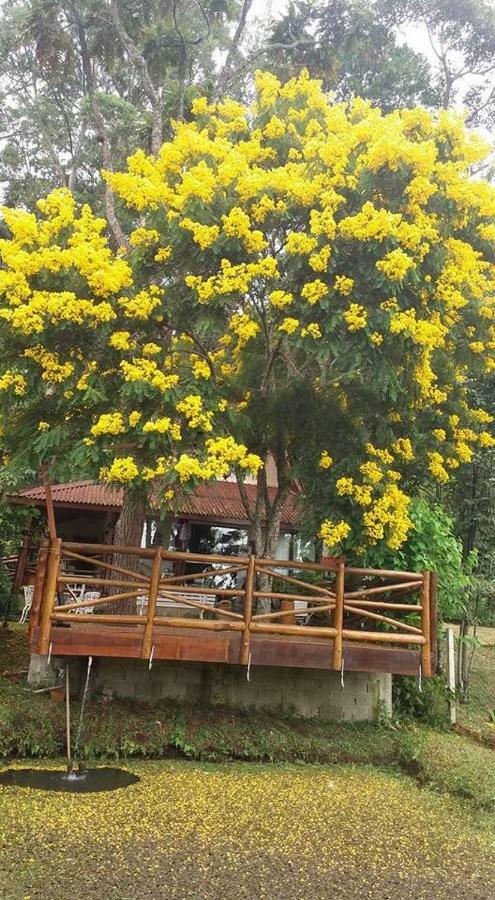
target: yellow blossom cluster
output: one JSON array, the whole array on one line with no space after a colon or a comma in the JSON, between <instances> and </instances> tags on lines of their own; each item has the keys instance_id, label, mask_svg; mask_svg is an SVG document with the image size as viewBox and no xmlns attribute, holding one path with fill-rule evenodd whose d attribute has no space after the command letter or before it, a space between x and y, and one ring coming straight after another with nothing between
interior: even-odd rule
<instances>
[{"instance_id":1,"label":"yellow blossom cluster","mask_svg":"<svg viewBox=\"0 0 495 900\"><path fill-rule=\"evenodd\" d=\"M289 292L281 290L278 290L270 292L269 299L272 305L278 309L283 309L292 303L294 299L293 294Z\"/></svg>"},{"instance_id":2,"label":"yellow blossom cluster","mask_svg":"<svg viewBox=\"0 0 495 900\"><path fill-rule=\"evenodd\" d=\"M257 335L260 329L260 325L255 321L246 313L234 313L229 320L229 328L237 338L237 350L241 349L253 338Z\"/></svg>"},{"instance_id":3,"label":"yellow blossom cluster","mask_svg":"<svg viewBox=\"0 0 495 900\"><path fill-rule=\"evenodd\" d=\"M129 331L116 331L111 334L108 342L109 346L117 350L127 350L131 349L132 345L131 339L131 335Z\"/></svg>"},{"instance_id":4,"label":"yellow blossom cluster","mask_svg":"<svg viewBox=\"0 0 495 900\"><path fill-rule=\"evenodd\" d=\"M130 234L129 239L130 245L136 247L141 246L145 246L156 243L160 240L160 233L155 229L147 229L142 227L138 227Z\"/></svg>"},{"instance_id":5,"label":"yellow blossom cluster","mask_svg":"<svg viewBox=\"0 0 495 900\"><path fill-rule=\"evenodd\" d=\"M334 289L339 293L345 296L349 295L352 291L354 284L354 280L345 276L337 276L334 283Z\"/></svg>"},{"instance_id":6,"label":"yellow blossom cluster","mask_svg":"<svg viewBox=\"0 0 495 900\"><path fill-rule=\"evenodd\" d=\"M220 228L216 225L209 226L192 220L188 217L184 217L180 222L181 227L191 232L195 243L203 250L205 250L217 241L220 234Z\"/></svg>"},{"instance_id":7,"label":"yellow blossom cluster","mask_svg":"<svg viewBox=\"0 0 495 900\"><path fill-rule=\"evenodd\" d=\"M412 526L411 520L408 514L410 499L394 482L386 486L382 494L369 509L364 512L363 519L365 534L372 543L376 543L384 538L391 549L398 549L404 542Z\"/></svg>"},{"instance_id":8,"label":"yellow blossom cluster","mask_svg":"<svg viewBox=\"0 0 495 900\"><path fill-rule=\"evenodd\" d=\"M327 295L328 291L327 285L319 279L306 283L301 290L301 296L311 305L313 305Z\"/></svg>"},{"instance_id":9,"label":"yellow blossom cluster","mask_svg":"<svg viewBox=\"0 0 495 900\"><path fill-rule=\"evenodd\" d=\"M39 344L35 346L28 348L24 351L24 356L36 362L40 367L42 371L41 377L45 381L54 384L65 382L71 376L74 371L74 366L72 362L66 361L61 361L57 353L48 350Z\"/></svg>"},{"instance_id":10,"label":"yellow blossom cluster","mask_svg":"<svg viewBox=\"0 0 495 900\"><path fill-rule=\"evenodd\" d=\"M361 304L353 303L343 312L343 318L346 323L347 327L350 332L354 332L366 327L368 319L367 311Z\"/></svg>"},{"instance_id":11,"label":"yellow blossom cluster","mask_svg":"<svg viewBox=\"0 0 495 900\"><path fill-rule=\"evenodd\" d=\"M123 433L125 430L123 415L119 412L110 413L102 414L97 421L91 428L91 434L96 437L103 435L117 435Z\"/></svg>"},{"instance_id":12,"label":"yellow blossom cluster","mask_svg":"<svg viewBox=\"0 0 495 900\"><path fill-rule=\"evenodd\" d=\"M447 482L449 479L449 475L445 467L445 461L442 455L438 452L434 451L430 451L428 455L429 457L429 462L428 469L433 476L438 482L443 483Z\"/></svg>"},{"instance_id":13,"label":"yellow blossom cluster","mask_svg":"<svg viewBox=\"0 0 495 900\"><path fill-rule=\"evenodd\" d=\"M196 293L199 301L205 303L216 297L234 294L244 296L248 291L253 281L258 278L266 278L271 279L277 277L277 262L272 256L266 256L257 262L249 263L232 264L228 259L222 259L219 273L206 278L200 275L187 274L184 280L186 285Z\"/></svg>"},{"instance_id":14,"label":"yellow blossom cluster","mask_svg":"<svg viewBox=\"0 0 495 900\"><path fill-rule=\"evenodd\" d=\"M119 298L118 303L126 318L130 318L144 321L148 320L151 314L156 308L161 306L162 291L157 285L152 285L147 289L143 289L133 296L123 297Z\"/></svg>"},{"instance_id":15,"label":"yellow blossom cluster","mask_svg":"<svg viewBox=\"0 0 495 900\"><path fill-rule=\"evenodd\" d=\"M207 379L211 377L211 364L206 359L195 354L192 354L190 358L192 372L195 379Z\"/></svg>"},{"instance_id":16,"label":"yellow blossom cluster","mask_svg":"<svg viewBox=\"0 0 495 900\"><path fill-rule=\"evenodd\" d=\"M154 433L163 434L167 433L173 441L182 441L182 434L180 426L178 423L172 421L170 417L166 416L163 416L156 419L145 422L142 427L143 433Z\"/></svg>"},{"instance_id":17,"label":"yellow blossom cluster","mask_svg":"<svg viewBox=\"0 0 495 900\"><path fill-rule=\"evenodd\" d=\"M197 428L205 432L211 432L213 428L212 421L212 413L204 411L202 396L198 395L189 394L176 404L177 411L183 415L191 428Z\"/></svg>"},{"instance_id":18,"label":"yellow blossom cluster","mask_svg":"<svg viewBox=\"0 0 495 900\"><path fill-rule=\"evenodd\" d=\"M99 475L101 479L109 482L113 482L125 484L135 479L139 474L139 470L134 458L130 455L125 457L115 457L110 466L101 468Z\"/></svg>"},{"instance_id":19,"label":"yellow blossom cluster","mask_svg":"<svg viewBox=\"0 0 495 900\"><path fill-rule=\"evenodd\" d=\"M333 460L328 451L324 450L321 454L319 462L319 467L322 469L327 469L331 467L333 463Z\"/></svg>"},{"instance_id":20,"label":"yellow blossom cluster","mask_svg":"<svg viewBox=\"0 0 495 900\"><path fill-rule=\"evenodd\" d=\"M173 467L179 478L180 482L184 483L192 479L200 479L207 480L213 478L219 479L228 475L233 469L237 467L254 475L263 464L261 458L255 454L248 452L245 445L236 443L232 437L211 439L206 442L207 456L202 460L183 453Z\"/></svg>"},{"instance_id":21,"label":"yellow blossom cluster","mask_svg":"<svg viewBox=\"0 0 495 900\"><path fill-rule=\"evenodd\" d=\"M290 335L297 331L299 324L299 319L292 317L285 317L278 327L278 330Z\"/></svg>"},{"instance_id":22,"label":"yellow blossom cluster","mask_svg":"<svg viewBox=\"0 0 495 900\"><path fill-rule=\"evenodd\" d=\"M12 388L15 395L19 396L24 396L26 392L27 384L25 377L20 373L7 369L0 377L0 391L7 391Z\"/></svg>"},{"instance_id":23,"label":"yellow blossom cluster","mask_svg":"<svg viewBox=\"0 0 495 900\"><path fill-rule=\"evenodd\" d=\"M155 360L136 357L130 361L122 360L120 364L125 382L144 382L154 387L160 392L165 393L175 386L179 381L179 375L174 373L170 374L164 372L159 366Z\"/></svg>"},{"instance_id":24,"label":"yellow blossom cluster","mask_svg":"<svg viewBox=\"0 0 495 900\"><path fill-rule=\"evenodd\" d=\"M319 323L310 322L312 323L309 323L301 329L301 337L309 337L317 340L322 337L322 334Z\"/></svg>"},{"instance_id":25,"label":"yellow blossom cluster","mask_svg":"<svg viewBox=\"0 0 495 900\"><path fill-rule=\"evenodd\" d=\"M394 281L402 280L408 271L414 267L414 260L404 252L400 247L388 253L383 259L377 261L376 266L377 270L385 275L389 280Z\"/></svg>"},{"instance_id":26,"label":"yellow blossom cluster","mask_svg":"<svg viewBox=\"0 0 495 900\"><path fill-rule=\"evenodd\" d=\"M351 531L350 525L344 521L335 522L330 519L327 519L321 523L319 530L319 537L322 538L329 550L334 550L347 538Z\"/></svg>"},{"instance_id":27,"label":"yellow blossom cluster","mask_svg":"<svg viewBox=\"0 0 495 900\"><path fill-rule=\"evenodd\" d=\"M250 253L256 253L266 248L267 242L263 234L260 230L252 230L249 216L239 207L233 207L227 215L222 216L223 230L228 237L234 237L240 240L245 250Z\"/></svg>"}]
</instances>

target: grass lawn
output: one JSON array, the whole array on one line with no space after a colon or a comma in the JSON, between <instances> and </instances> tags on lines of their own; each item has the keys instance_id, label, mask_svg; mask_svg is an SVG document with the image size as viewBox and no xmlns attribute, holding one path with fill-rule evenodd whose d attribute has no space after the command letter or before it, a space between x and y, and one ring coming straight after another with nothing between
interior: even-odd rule
<instances>
[{"instance_id":1,"label":"grass lawn","mask_svg":"<svg viewBox=\"0 0 495 900\"><path fill-rule=\"evenodd\" d=\"M86 795L53 794L13 787L0 788L0 870L3 874L0 896L6 900L68 900L78 896L90 900L134 900L138 898L255 898L315 900L346 898L465 900L488 900L495 896L495 827L485 814L471 812L461 801L420 790L411 779L363 767L232 764L218 765L181 761L134 761L125 765L142 778L139 783L113 793Z\"/></svg>"}]
</instances>

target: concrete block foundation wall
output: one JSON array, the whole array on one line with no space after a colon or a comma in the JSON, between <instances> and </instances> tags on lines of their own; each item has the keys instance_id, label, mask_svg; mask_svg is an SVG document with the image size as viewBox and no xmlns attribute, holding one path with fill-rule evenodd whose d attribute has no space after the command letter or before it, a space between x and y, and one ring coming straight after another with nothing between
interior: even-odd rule
<instances>
[{"instance_id":1,"label":"concrete block foundation wall","mask_svg":"<svg viewBox=\"0 0 495 900\"><path fill-rule=\"evenodd\" d=\"M392 675L354 672L345 673L343 690L338 672L311 669L258 666L251 668L249 683L244 667L223 664L164 661L156 661L150 671L146 660L106 659L101 658L95 668L94 688L110 690L117 696L155 702L164 699L241 708L284 709L305 717L315 717L335 721L374 721L380 712L391 712Z\"/></svg>"}]
</instances>

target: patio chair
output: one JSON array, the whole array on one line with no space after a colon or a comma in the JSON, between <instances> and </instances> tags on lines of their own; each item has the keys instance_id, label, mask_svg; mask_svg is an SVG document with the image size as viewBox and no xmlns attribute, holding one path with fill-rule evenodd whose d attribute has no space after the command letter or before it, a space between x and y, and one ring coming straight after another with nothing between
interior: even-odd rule
<instances>
[{"instance_id":1,"label":"patio chair","mask_svg":"<svg viewBox=\"0 0 495 900\"><path fill-rule=\"evenodd\" d=\"M34 585L23 586L24 600L24 605L19 622L20 624L24 624L27 620L30 612L33 600L34 590Z\"/></svg>"},{"instance_id":2,"label":"patio chair","mask_svg":"<svg viewBox=\"0 0 495 900\"><path fill-rule=\"evenodd\" d=\"M80 601L98 600L101 596L101 593L97 591L86 591L80 595ZM92 614L94 611L94 606L89 606L87 607L79 607L74 610L75 614L82 614L80 615Z\"/></svg>"},{"instance_id":3,"label":"patio chair","mask_svg":"<svg viewBox=\"0 0 495 900\"><path fill-rule=\"evenodd\" d=\"M75 584L66 584L65 589L69 596L68 600L63 602L76 603L84 598L85 592L85 584L73 583Z\"/></svg>"}]
</instances>

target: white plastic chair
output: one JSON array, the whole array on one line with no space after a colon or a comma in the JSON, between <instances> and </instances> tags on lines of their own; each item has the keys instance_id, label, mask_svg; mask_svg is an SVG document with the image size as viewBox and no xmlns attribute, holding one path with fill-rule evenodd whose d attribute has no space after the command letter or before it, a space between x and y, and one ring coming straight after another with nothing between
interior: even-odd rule
<instances>
[{"instance_id":1,"label":"white plastic chair","mask_svg":"<svg viewBox=\"0 0 495 900\"><path fill-rule=\"evenodd\" d=\"M70 597L68 602L70 603L74 602L75 603L83 599L85 594L85 584L81 584L66 584L66 590Z\"/></svg>"},{"instance_id":2,"label":"white plastic chair","mask_svg":"<svg viewBox=\"0 0 495 900\"><path fill-rule=\"evenodd\" d=\"M34 590L34 586L30 585L30 586L23 586L24 600L24 606L18 623L23 624L26 622L30 612L33 600Z\"/></svg>"},{"instance_id":3,"label":"white plastic chair","mask_svg":"<svg viewBox=\"0 0 495 900\"><path fill-rule=\"evenodd\" d=\"M82 601L97 600L101 597L101 593L96 591L87 591L82 593L79 599ZM81 615L92 614L94 611L94 606L89 606L85 607L80 607L75 609L74 612Z\"/></svg>"}]
</instances>

